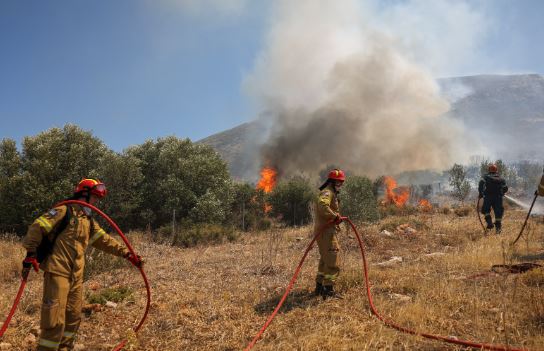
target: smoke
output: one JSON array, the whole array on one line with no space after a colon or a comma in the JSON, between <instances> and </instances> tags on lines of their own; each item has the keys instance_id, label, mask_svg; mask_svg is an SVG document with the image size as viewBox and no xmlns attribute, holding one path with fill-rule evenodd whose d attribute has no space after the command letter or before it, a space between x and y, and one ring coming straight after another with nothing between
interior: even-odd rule
<instances>
[{"instance_id":1,"label":"smoke","mask_svg":"<svg viewBox=\"0 0 544 351\"><path fill-rule=\"evenodd\" d=\"M381 2L363 4L354 0L336 1L278 1L271 19L271 26L267 36L267 44L257 59L254 70L246 79L245 86L258 103L262 113L259 121L269 129L259 157L262 164L275 167L285 175L301 172L315 173L329 164L335 164L358 173L372 176L422 169L445 169L477 152L483 153L477 143L467 135L461 123L444 115L449 109L449 102L441 97L439 87L430 72L439 69L440 55L429 56L426 65L416 63L415 59L435 50L431 45L416 45L420 39L425 43L424 36L406 20L401 26L402 34L394 32L394 25L383 30L388 21L399 16L397 11L380 8ZM461 6L444 2L450 5L463 24L473 23L477 17L466 5ZM420 18L421 1L408 1L401 4L405 17L415 13ZM455 33L453 28L442 28L442 33ZM470 40L464 47L471 49L474 44ZM468 29L464 27L461 36L466 38ZM453 56L449 58L452 67L456 64ZM455 45L460 45L463 40L454 40ZM454 21L441 21L453 26Z\"/></svg>"}]
</instances>

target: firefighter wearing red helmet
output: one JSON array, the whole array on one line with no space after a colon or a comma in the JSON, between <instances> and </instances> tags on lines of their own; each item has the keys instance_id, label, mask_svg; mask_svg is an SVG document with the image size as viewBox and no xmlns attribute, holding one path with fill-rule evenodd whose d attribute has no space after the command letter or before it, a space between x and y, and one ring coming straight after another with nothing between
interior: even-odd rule
<instances>
[{"instance_id":1,"label":"firefighter wearing red helmet","mask_svg":"<svg viewBox=\"0 0 544 351\"><path fill-rule=\"evenodd\" d=\"M339 248L337 234L340 230L341 217L339 211L339 207L338 194L345 180L345 175L343 171L338 169L330 171L327 179L320 189L315 208L315 220L314 235L321 232L317 240L320 256L316 278L315 294L324 298L341 296L334 291L334 285L340 271L339 264Z\"/></svg>"},{"instance_id":2,"label":"firefighter wearing red helmet","mask_svg":"<svg viewBox=\"0 0 544 351\"><path fill-rule=\"evenodd\" d=\"M488 167L488 173L480 180L478 188L479 193L479 197L484 199L481 211L487 224L487 229L491 229L495 226L496 233L500 235L502 228L502 218L504 213L503 200L503 196L508 190L505 180L498 174L498 167L494 164L490 164ZM491 210L492 208L495 216L495 223L493 223L491 215Z\"/></svg>"},{"instance_id":3,"label":"firefighter wearing red helmet","mask_svg":"<svg viewBox=\"0 0 544 351\"><path fill-rule=\"evenodd\" d=\"M83 298L83 273L85 261L85 251L88 245L92 246L107 253L126 258L133 264L137 266L142 264L141 257L133 257L126 248L105 232L92 218L90 209L76 204L55 207L36 219L30 226L23 240L23 245L27 252L27 256L23 262L23 274L33 266L41 268L44 272L43 298L42 302L40 327L41 333L38 345L38 351L65 350L72 350L80 323ZM80 181L70 199L81 200L93 205L108 194L105 184L95 179L88 178Z\"/></svg>"}]
</instances>

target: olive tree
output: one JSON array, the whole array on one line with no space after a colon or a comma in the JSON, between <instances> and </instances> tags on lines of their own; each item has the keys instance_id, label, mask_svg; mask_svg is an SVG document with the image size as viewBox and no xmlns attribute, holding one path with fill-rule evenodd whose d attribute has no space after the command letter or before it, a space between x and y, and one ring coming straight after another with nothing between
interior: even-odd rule
<instances>
[{"instance_id":1,"label":"olive tree","mask_svg":"<svg viewBox=\"0 0 544 351\"><path fill-rule=\"evenodd\" d=\"M470 192L471 188L469 181L467 179L467 174L465 169L462 165L458 164L454 164L449 171L449 180L450 184L453 188L453 196L460 201L464 201Z\"/></svg>"},{"instance_id":2,"label":"olive tree","mask_svg":"<svg viewBox=\"0 0 544 351\"><path fill-rule=\"evenodd\" d=\"M269 195L268 202L272 207L272 215L277 216L281 219L283 223L293 226L305 224L311 221L311 215L309 211L309 204L315 198L316 193L309 184L308 180L302 177L296 176L284 181L280 181Z\"/></svg>"},{"instance_id":3,"label":"olive tree","mask_svg":"<svg viewBox=\"0 0 544 351\"><path fill-rule=\"evenodd\" d=\"M368 178L364 176L352 176L347 178L343 187L340 193L341 207L341 214L347 216L354 220L373 221L378 219L377 201L374 192L374 183Z\"/></svg>"}]
</instances>

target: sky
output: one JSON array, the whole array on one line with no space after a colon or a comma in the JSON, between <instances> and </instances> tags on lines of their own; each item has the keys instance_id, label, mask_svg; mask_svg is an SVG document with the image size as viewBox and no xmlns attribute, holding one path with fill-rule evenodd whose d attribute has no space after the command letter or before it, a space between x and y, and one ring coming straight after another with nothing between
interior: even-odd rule
<instances>
[{"instance_id":1,"label":"sky","mask_svg":"<svg viewBox=\"0 0 544 351\"><path fill-rule=\"evenodd\" d=\"M173 135L195 141L254 119L260 112L260 88L255 86L264 80L254 78L263 72L263 54L272 39L278 1L223 0L0 0L0 138L13 138L20 144L24 136L32 136L50 128L72 123L90 131L116 152L151 139ZM435 78L479 74L544 73L544 48L542 37L544 30L544 2L536 0L483 0L477 1L371 0L363 7L374 26L400 41L408 57L424 66ZM282 90L282 86L273 85L274 89Z\"/></svg>"}]
</instances>

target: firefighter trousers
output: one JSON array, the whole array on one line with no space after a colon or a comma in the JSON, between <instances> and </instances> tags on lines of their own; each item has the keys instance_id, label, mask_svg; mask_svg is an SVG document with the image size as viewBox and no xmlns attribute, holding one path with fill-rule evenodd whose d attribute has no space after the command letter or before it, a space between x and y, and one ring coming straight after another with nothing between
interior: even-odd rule
<instances>
[{"instance_id":1,"label":"firefighter trousers","mask_svg":"<svg viewBox=\"0 0 544 351\"><path fill-rule=\"evenodd\" d=\"M41 333L37 351L44 351L59 350L63 351L72 350L74 346L76 334L80 324L81 319L83 283L82 276L78 279L64 277L53 273L45 272L44 276L43 299L40 325Z\"/></svg>"},{"instance_id":2,"label":"firefighter trousers","mask_svg":"<svg viewBox=\"0 0 544 351\"><path fill-rule=\"evenodd\" d=\"M504 212L503 201L502 196L485 196L483 202L481 212L484 216L485 219L488 226L492 226L491 208L493 210L495 217L495 224L496 228L500 230L502 225L502 219Z\"/></svg>"},{"instance_id":3,"label":"firefighter trousers","mask_svg":"<svg viewBox=\"0 0 544 351\"><path fill-rule=\"evenodd\" d=\"M316 278L316 282L321 284L324 286L333 286L340 271L339 264L339 251L340 249L335 228L328 228L319 236L317 240L320 256Z\"/></svg>"}]
</instances>

